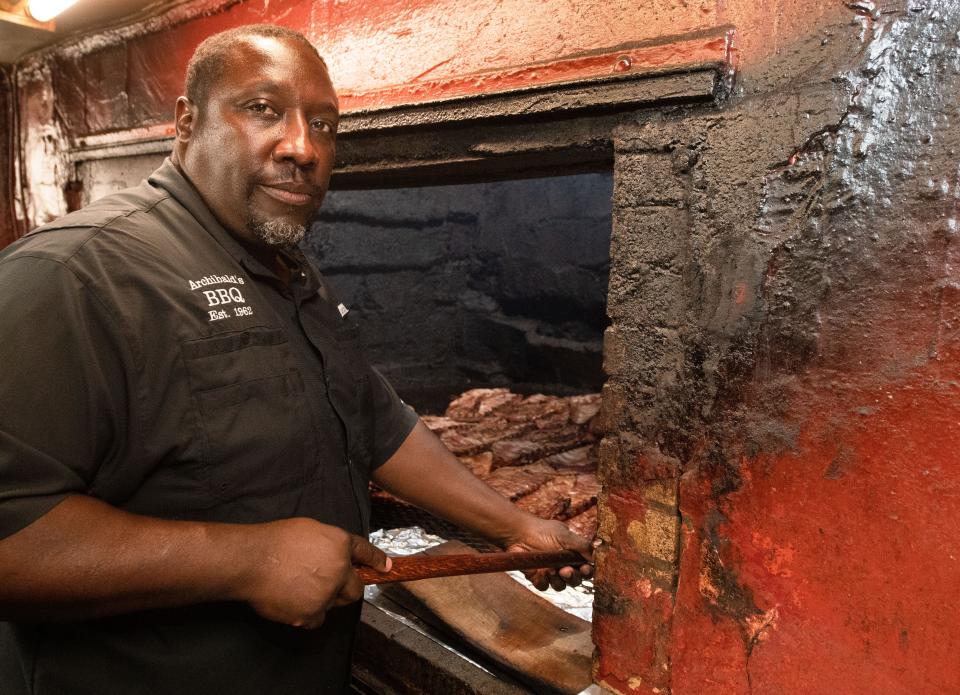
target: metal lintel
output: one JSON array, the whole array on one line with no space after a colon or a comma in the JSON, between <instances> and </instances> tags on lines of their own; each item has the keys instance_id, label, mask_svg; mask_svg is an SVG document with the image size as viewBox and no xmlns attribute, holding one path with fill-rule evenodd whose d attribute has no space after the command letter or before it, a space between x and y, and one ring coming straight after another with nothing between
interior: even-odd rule
<instances>
[{"instance_id":1,"label":"metal lintel","mask_svg":"<svg viewBox=\"0 0 960 695\"><path fill-rule=\"evenodd\" d=\"M714 100L722 77L722 65L713 64L696 70L679 73L644 74L621 77L605 77L572 83L551 84L504 92L466 96L434 101L347 113L341 120L339 133L346 136L407 128L419 128L446 124L495 119L512 119L593 110L623 110L656 103L692 103Z\"/></svg>"}]
</instances>

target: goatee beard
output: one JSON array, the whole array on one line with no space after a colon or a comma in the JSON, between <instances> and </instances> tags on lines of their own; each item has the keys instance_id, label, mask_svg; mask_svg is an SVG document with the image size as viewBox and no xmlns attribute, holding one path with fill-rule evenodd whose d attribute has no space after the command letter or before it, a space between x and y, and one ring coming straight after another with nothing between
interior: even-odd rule
<instances>
[{"instance_id":1,"label":"goatee beard","mask_svg":"<svg viewBox=\"0 0 960 695\"><path fill-rule=\"evenodd\" d=\"M260 240L270 246L277 247L292 246L297 244L305 237L306 229L304 225L285 222L277 219L263 220L253 218L248 221L248 229Z\"/></svg>"}]
</instances>

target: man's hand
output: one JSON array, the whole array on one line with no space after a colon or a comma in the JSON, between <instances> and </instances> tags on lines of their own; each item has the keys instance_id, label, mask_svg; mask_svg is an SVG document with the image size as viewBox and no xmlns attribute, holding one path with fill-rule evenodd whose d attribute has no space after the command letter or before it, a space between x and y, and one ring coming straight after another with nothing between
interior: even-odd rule
<instances>
[{"instance_id":1,"label":"man's hand","mask_svg":"<svg viewBox=\"0 0 960 695\"><path fill-rule=\"evenodd\" d=\"M547 551L570 549L579 552L588 560L592 560L592 547L590 541L573 533L562 523L540 519L520 509L480 480L456 459L437 437L422 422L417 425L394 455L373 473L374 481L388 491L432 513L512 551L542 550ZM551 585L558 590L579 584L582 578L592 576L592 565L585 563L579 567L534 571L527 575L538 589L545 590Z\"/></svg>"},{"instance_id":2,"label":"man's hand","mask_svg":"<svg viewBox=\"0 0 960 695\"><path fill-rule=\"evenodd\" d=\"M320 627L329 608L349 604L363 597L363 585L353 565L365 565L383 572L389 571L390 561L386 555L366 540L337 528L304 518L298 518L251 526L250 571L237 589L237 597L247 602L263 617L270 620L308 629Z\"/></svg>"},{"instance_id":3,"label":"man's hand","mask_svg":"<svg viewBox=\"0 0 960 695\"><path fill-rule=\"evenodd\" d=\"M84 495L69 496L29 526L0 541L0 620L63 620L93 618L149 609L227 600L246 601L264 618L309 628L320 626L328 609L360 599L363 587L352 565L363 564L387 572L391 561L366 540L304 517L261 524L232 524L163 520L131 514Z\"/></svg>"},{"instance_id":4,"label":"man's hand","mask_svg":"<svg viewBox=\"0 0 960 695\"><path fill-rule=\"evenodd\" d=\"M506 545L506 550L513 552L523 551L574 550L580 553L588 560L592 560L593 547L587 539L573 533L561 522L544 520L533 517L516 538L510 539ZM560 592L568 586L578 586L583 579L592 576L592 564L584 563L578 567L568 566L557 569L542 569L523 573L539 591L544 591L551 588Z\"/></svg>"}]
</instances>

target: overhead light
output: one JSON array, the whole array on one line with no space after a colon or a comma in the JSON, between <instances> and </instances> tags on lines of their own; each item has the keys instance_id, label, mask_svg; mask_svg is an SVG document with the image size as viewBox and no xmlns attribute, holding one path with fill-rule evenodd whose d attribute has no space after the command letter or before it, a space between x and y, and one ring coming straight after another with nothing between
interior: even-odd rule
<instances>
[{"instance_id":1,"label":"overhead light","mask_svg":"<svg viewBox=\"0 0 960 695\"><path fill-rule=\"evenodd\" d=\"M28 0L27 7L27 11L31 17L40 22L48 22L76 3L78 0Z\"/></svg>"}]
</instances>

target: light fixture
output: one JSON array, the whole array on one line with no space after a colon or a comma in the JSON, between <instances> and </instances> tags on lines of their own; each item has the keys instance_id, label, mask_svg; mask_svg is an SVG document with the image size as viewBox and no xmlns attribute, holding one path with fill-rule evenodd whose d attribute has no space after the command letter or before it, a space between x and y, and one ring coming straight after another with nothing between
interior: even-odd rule
<instances>
[{"instance_id":1,"label":"light fixture","mask_svg":"<svg viewBox=\"0 0 960 695\"><path fill-rule=\"evenodd\" d=\"M39 22L47 22L54 18L77 2L77 0L28 0L27 6L27 10L30 16Z\"/></svg>"}]
</instances>

